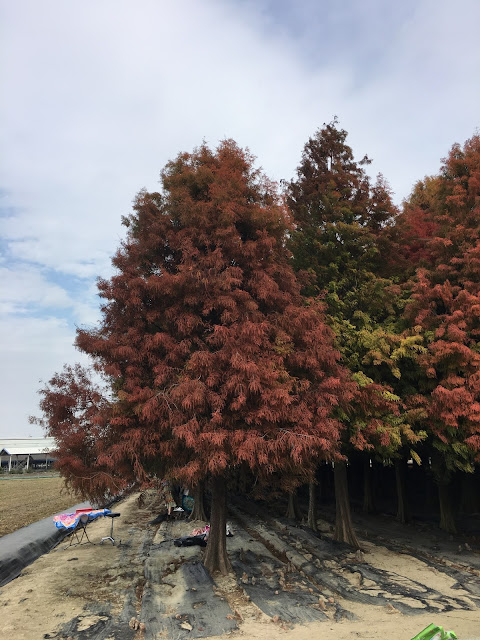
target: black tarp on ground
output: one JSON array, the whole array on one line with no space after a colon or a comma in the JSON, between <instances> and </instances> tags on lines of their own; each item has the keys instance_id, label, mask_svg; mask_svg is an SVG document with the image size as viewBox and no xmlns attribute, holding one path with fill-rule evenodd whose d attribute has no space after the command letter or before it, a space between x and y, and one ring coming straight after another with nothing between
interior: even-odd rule
<instances>
[{"instance_id":1,"label":"black tarp on ground","mask_svg":"<svg viewBox=\"0 0 480 640\"><path fill-rule=\"evenodd\" d=\"M0 586L4 585L19 575L23 569L45 553L49 551L65 538L68 532L63 529L57 529L54 524L52 516L17 530L0 538ZM73 512L77 509L87 507L88 503L80 503L65 511Z\"/></svg>"}]
</instances>

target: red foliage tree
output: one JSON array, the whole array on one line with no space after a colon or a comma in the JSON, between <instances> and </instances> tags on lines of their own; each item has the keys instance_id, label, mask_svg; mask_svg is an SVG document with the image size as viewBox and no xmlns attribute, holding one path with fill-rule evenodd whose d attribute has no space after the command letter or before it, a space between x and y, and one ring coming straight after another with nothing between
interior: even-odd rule
<instances>
[{"instance_id":1,"label":"red foliage tree","mask_svg":"<svg viewBox=\"0 0 480 640\"><path fill-rule=\"evenodd\" d=\"M272 184L253 167L253 158L230 141L223 142L214 153L205 144L191 154L181 154L162 171L163 193L139 193L132 214L126 221L128 237L112 261L118 272L109 280L99 281L103 319L96 329L78 331L77 346L93 358L96 368L111 380L113 393L108 424L108 464L113 469L126 464L140 481L162 473L190 485L209 476L212 488L211 534L205 557L206 568L227 572L229 565L225 545L225 479L233 468L245 463L261 477L282 469L309 472L313 458L336 456L341 425L334 415L340 405L348 402L349 386L332 343L332 332L325 324L320 303L304 304L284 243L289 217Z\"/></svg>"},{"instance_id":2,"label":"red foliage tree","mask_svg":"<svg viewBox=\"0 0 480 640\"><path fill-rule=\"evenodd\" d=\"M66 483L74 492L95 502L102 503L109 497L116 495L134 481L133 467L126 459L119 461L119 466L113 467L110 463L110 447L113 443L109 426L111 406L101 385L93 383L94 373L78 365L73 366L65 365L63 371L54 375L46 386L39 392L41 396L40 407L43 413L43 418L30 418L31 422L38 424L47 430L48 435L55 438L56 448L56 467L65 479Z\"/></svg>"},{"instance_id":3,"label":"red foliage tree","mask_svg":"<svg viewBox=\"0 0 480 640\"><path fill-rule=\"evenodd\" d=\"M438 198L441 183L439 177L427 177L416 184L408 200L404 201L402 210L395 218L393 225L389 225L383 229L380 235L380 243L384 260L383 267L385 273L394 276L402 282L407 281L419 267L430 267L434 261L431 242L438 232L439 224L432 212L435 208L435 203Z\"/></svg>"},{"instance_id":4,"label":"red foliage tree","mask_svg":"<svg viewBox=\"0 0 480 640\"><path fill-rule=\"evenodd\" d=\"M480 225L480 136L473 136L464 146L454 145L435 181L435 190L428 203L428 217L435 226L435 232L425 246L430 258L418 272L412 282L412 303L407 309L407 315L413 324L421 327L429 349L420 359L425 378L420 383L420 393L412 397L412 402L424 410L426 424L434 451L433 462L440 488L441 526L452 532L455 528L447 500L444 485L450 471L456 468L471 472L473 462L480 460L480 356L478 346L480 331Z\"/></svg>"}]
</instances>

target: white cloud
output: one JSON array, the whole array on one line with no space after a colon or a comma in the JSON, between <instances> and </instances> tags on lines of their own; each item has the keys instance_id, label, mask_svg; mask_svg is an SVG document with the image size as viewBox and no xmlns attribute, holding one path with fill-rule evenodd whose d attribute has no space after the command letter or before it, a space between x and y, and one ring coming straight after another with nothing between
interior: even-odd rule
<instances>
[{"instance_id":1,"label":"white cloud","mask_svg":"<svg viewBox=\"0 0 480 640\"><path fill-rule=\"evenodd\" d=\"M21 357L15 366L26 368L26 375L16 378L23 397L34 395L29 370L48 380L54 363L48 353L56 353L62 362L73 359L71 322L91 324L99 317L93 277L111 275L110 259L124 234L119 218L130 212L132 199L139 188L157 189L160 168L180 151L191 149L205 138L210 144L231 136L242 146L249 146L272 179L290 178L299 162L302 146L317 128L337 114L358 157L367 153L375 159L371 172L383 171L399 198L407 195L414 181L436 170L451 144L471 136L478 122L480 48L476 32L480 19L480 4L475 0L410 0L387 10L383 0L290 3L270 0L229 1L85 0L80 3L61 0L15 0L0 7L0 44L5 62L0 71L3 100L0 104L1 179L3 216L0 220L3 303L11 319L3 325L10 337L9 350L36 340L35 324L20 316L32 304L38 308L39 332L52 349L33 348L29 361ZM10 419L20 430L24 418L13 419L14 409ZM77 286L59 285L63 278L77 282ZM56 318L45 319L44 312L54 313Z\"/></svg>"},{"instance_id":2,"label":"white cloud","mask_svg":"<svg viewBox=\"0 0 480 640\"><path fill-rule=\"evenodd\" d=\"M88 258L94 257L94 267L104 270L103 249L112 253L122 233L119 223L121 215L128 212L132 198L141 187L157 188L159 170L170 157L201 142L204 137L213 144L223 137L235 137L241 145L249 145L275 178L284 177L296 164L301 141L318 120L319 109L330 114L346 80L333 64L308 76L291 51L273 36L261 38L230 6L212 2L185 2L163 6L157 2L121 2L83 3L80 11L76 5L59 2L23 2L22 26L8 30L8 18L19 21L19 9L8 10L5 34L12 64L3 77L10 99L2 107L3 144L10 151L3 171L10 191L21 213L5 223L4 232L11 241L8 249L16 256L77 273L87 272Z\"/></svg>"},{"instance_id":3,"label":"white cloud","mask_svg":"<svg viewBox=\"0 0 480 640\"><path fill-rule=\"evenodd\" d=\"M479 83L475 81L480 71L480 49L476 26L480 20L480 3L465 0L455 4L445 1L424 0L415 4L415 10L396 32L384 50L377 74L361 87L345 110L348 121L354 122L351 138L355 148L365 149L376 161L376 165L390 181L399 197L407 197L415 181L439 171L441 157L445 157L454 141L462 143L473 134L480 123L478 107L480 96Z\"/></svg>"},{"instance_id":4,"label":"white cloud","mask_svg":"<svg viewBox=\"0 0 480 640\"><path fill-rule=\"evenodd\" d=\"M0 313L27 313L32 311L32 307L49 308L69 308L74 303L65 289L48 281L42 273L29 266L22 266L16 269L0 267L0 281L2 285L0 292Z\"/></svg>"},{"instance_id":5,"label":"white cloud","mask_svg":"<svg viewBox=\"0 0 480 640\"><path fill-rule=\"evenodd\" d=\"M76 351L72 345L74 337L73 332L63 320L56 318L25 318L17 317L14 323L7 319L0 319L0 350L2 354L2 366L0 370L0 386L2 393L2 408L0 424L0 436L7 437L43 436L39 427L28 424L28 416L39 414L37 391L48 381L55 371L60 371L65 361L71 362L86 361L84 356Z\"/></svg>"},{"instance_id":6,"label":"white cloud","mask_svg":"<svg viewBox=\"0 0 480 640\"><path fill-rule=\"evenodd\" d=\"M100 299L98 295L98 291L95 280L90 282L89 286L84 289L81 296L76 296L73 311L76 326L83 327L90 327L98 323L100 319Z\"/></svg>"}]
</instances>

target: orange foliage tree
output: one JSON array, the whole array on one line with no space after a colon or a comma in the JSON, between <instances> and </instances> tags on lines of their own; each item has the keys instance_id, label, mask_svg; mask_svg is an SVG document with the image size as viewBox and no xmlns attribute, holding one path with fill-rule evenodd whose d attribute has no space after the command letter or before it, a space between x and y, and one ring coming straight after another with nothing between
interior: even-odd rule
<instances>
[{"instance_id":1,"label":"orange foliage tree","mask_svg":"<svg viewBox=\"0 0 480 640\"><path fill-rule=\"evenodd\" d=\"M65 365L62 372L54 374L47 385L39 391L41 398L39 405L44 417L31 417L30 422L38 424L46 430L48 435L55 438L56 448L55 454L56 460L55 465L65 479L68 487L80 496L87 498L95 503L102 504L113 496L117 495L135 481L132 463L128 458L118 459L115 466L111 465L110 447L115 445L114 435L109 425L112 406L105 386L98 380L94 383L95 373L77 364L73 366Z\"/></svg>"},{"instance_id":2,"label":"orange foliage tree","mask_svg":"<svg viewBox=\"0 0 480 640\"><path fill-rule=\"evenodd\" d=\"M253 157L231 141L224 141L214 152L205 145L168 163L162 173L162 193L139 192L132 215L124 220L129 233L112 261L117 271L111 279L98 282L103 301L101 322L95 329L77 331L77 347L92 357L97 370L110 381L112 393L106 425L108 446L99 460L113 471L121 466L142 483L154 476L166 475L190 485L209 477L212 490L211 532L204 563L210 571L229 571L225 542L225 482L232 469L246 464L261 478L273 472L310 472L317 458L333 458L337 454L341 425L334 414L349 401L350 386L332 343L332 332L324 322L322 305L313 301L305 305L284 244L289 218L274 185L253 166Z\"/></svg>"},{"instance_id":3,"label":"orange foliage tree","mask_svg":"<svg viewBox=\"0 0 480 640\"><path fill-rule=\"evenodd\" d=\"M447 483L451 470L472 471L474 462L480 460L480 355L478 346L480 333L480 243L479 230L480 208L480 138L477 134L462 146L454 144L438 175L417 184L399 219L397 234L405 247L404 256L413 255L408 246L415 246L417 241L409 243L411 235L404 230L411 230L412 209L422 207L422 261L409 283L413 300L406 310L406 316L411 325L422 331L427 351L418 359L424 373L418 380L418 392L411 397L411 404L423 412L423 423L429 435L430 454L439 488L441 527L454 533L455 529Z\"/></svg>"}]
</instances>

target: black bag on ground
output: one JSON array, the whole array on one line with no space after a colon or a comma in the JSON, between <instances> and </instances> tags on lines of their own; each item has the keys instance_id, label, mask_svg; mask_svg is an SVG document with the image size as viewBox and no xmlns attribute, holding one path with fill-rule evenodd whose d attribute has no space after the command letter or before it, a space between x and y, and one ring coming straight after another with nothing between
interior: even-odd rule
<instances>
[{"instance_id":1,"label":"black bag on ground","mask_svg":"<svg viewBox=\"0 0 480 640\"><path fill-rule=\"evenodd\" d=\"M186 536L178 538L174 540L174 545L178 547L187 547L197 545L203 547L207 546L206 535L204 534L194 536Z\"/></svg>"}]
</instances>

